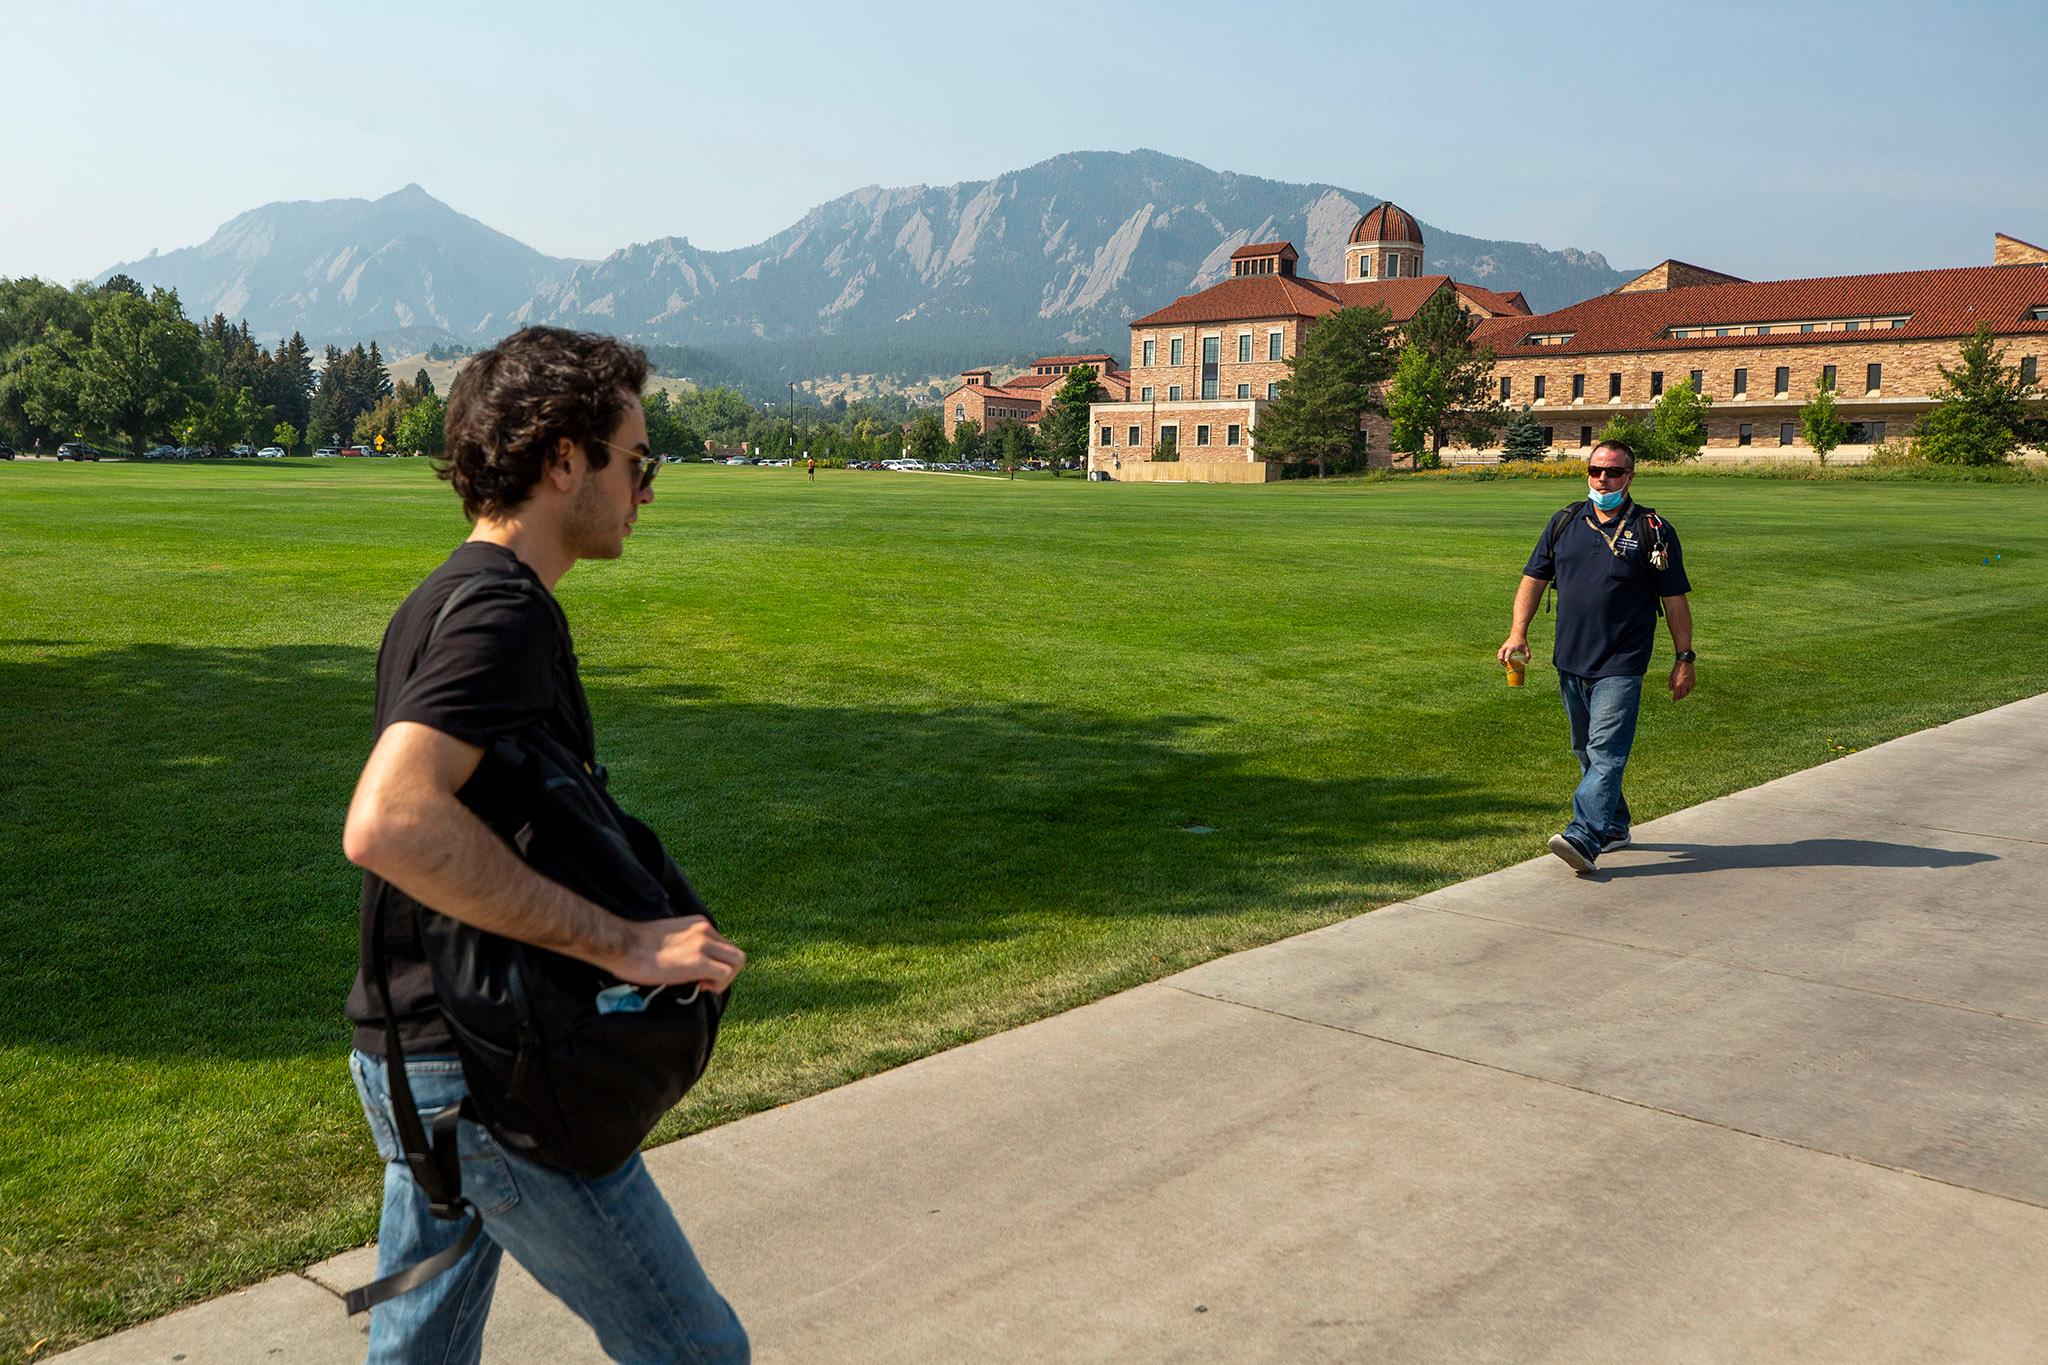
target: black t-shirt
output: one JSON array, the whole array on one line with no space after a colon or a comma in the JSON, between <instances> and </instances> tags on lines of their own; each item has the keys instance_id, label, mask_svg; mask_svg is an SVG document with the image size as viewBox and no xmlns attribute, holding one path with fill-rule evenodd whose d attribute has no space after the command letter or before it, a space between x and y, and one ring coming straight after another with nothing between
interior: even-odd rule
<instances>
[{"instance_id":1,"label":"black t-shirt","mask_svg":"<svg viewBox=\"0 0 2048 1365\"><path fill-rule=\"evenodd\" d=\"M401 604L386 632L377 662L375 730L378 737L392 722L414 721L483 748L501 736L540 722L585 762L595 762L593 731L565 616L538 576L507 548L472 540L462 545ZM419 903L372 874L364 875L358 974L346 1003L357 1049L380 1056L386 1051L382 1014L367 983L371 968L369 925L380 898L383 904L392 1007L407 1056L454 1052L421 949L416 918ZM436 618L453 592L479 575L487 580L458 603L426 647Z\"/></svg>"},{"instance_id":2,"label":"black t-shirt","mask_svg":"<svg viewBox=\"0 0 2048 1365\"><path fill-rule=\"evenodd\" d=\"M1561 672L1589 678L1645 675L1655 645L1657 600L1690 592L1676 529L1630 500L1614 520L1603 524L1586 503L1559 525L1554 547L1549 546L1547 524L1523 572L1529 577L1555 581L1557 588L1553 665ZM1651 565L1650 554L1659 537L1670 558L1661 572Z\"/></svg>"}]
</instances>

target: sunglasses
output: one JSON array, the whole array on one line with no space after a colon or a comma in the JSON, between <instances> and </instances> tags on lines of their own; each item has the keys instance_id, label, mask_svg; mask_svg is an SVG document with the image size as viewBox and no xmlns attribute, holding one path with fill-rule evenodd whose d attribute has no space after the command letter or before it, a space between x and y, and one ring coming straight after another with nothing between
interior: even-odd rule
<instances>
[{"instance_id":1,"label":"sunglasses","mask_svg":"<svg viewBox=\"0 0 2048 1365\"><path fill-rule=\"evenodd\" d=\"M634 462L634 478L636 493L647 490L651 485L661 466L660 458L651 454L643 454L600 439L596 443L625 456Z\"/></svg>"},{"instance_id":2,"label":"sunglasses","mask_svg":"<svg viewBox=\"0 0 2048 1365\"><path fill-rule=\"evenodd\" d=\"M1625 466L1588 466L1589 477L1597 479L1621 479L1632 473L1632 468Z\"/></svg>"}]
</instances>

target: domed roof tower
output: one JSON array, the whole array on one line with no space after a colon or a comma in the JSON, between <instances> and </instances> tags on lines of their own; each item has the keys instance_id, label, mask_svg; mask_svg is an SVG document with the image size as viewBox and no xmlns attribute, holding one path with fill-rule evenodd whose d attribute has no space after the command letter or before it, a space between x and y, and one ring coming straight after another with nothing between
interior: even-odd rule
<instances>
[{"instance_id":1,"label":"domed roof tower","mask_svg":"<svg viewBox=\"0 0 2048 1365\"><path fill-rule=\"evenodd\" d=\"M1345 278L1352 281L1418 277L1422 274L1424 239L1419 225L1412 215L1388 200L1376 206L1361 217L1352 232L1346 251Z\"/></svg>"}]
</instances>

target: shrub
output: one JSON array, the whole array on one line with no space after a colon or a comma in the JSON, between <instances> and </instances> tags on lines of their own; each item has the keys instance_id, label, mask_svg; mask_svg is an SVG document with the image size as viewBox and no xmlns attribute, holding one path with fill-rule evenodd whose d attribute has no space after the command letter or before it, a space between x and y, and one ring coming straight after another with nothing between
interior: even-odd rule
<instances>
[{"instance_id":1,"label":"shrub","mask_svg":"<svg viewBox=\"0 0 2048 1365\"><path fill-rule=\"evenodd\" d=\"M1867 463L1874 467L1900 468L1922 466L1928 463L1910 440L1888 440L1876 443L1870 450Z\"/></svg>"}]
</instances>

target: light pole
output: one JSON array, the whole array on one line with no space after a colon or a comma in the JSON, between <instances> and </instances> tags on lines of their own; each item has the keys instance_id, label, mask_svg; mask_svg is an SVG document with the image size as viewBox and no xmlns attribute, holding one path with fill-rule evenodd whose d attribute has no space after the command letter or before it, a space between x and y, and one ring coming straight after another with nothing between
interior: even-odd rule
<instances>
[{"instance_id":1,"label":"light pole","mask_svg":"<svg viewBox=\"0 0 2048 1365\"><path fill-rule=\"evenodd\" d=\"M793 380L788 385L788 419L791 429L789 443L790 448L794 453L795 445L795 431L793 417L794 390L795 386Z\"/></svg>"}]
</instances>

